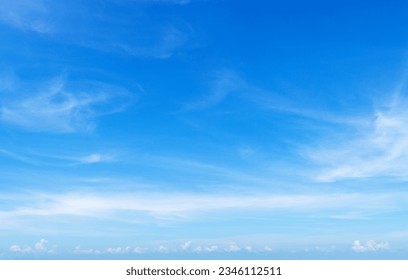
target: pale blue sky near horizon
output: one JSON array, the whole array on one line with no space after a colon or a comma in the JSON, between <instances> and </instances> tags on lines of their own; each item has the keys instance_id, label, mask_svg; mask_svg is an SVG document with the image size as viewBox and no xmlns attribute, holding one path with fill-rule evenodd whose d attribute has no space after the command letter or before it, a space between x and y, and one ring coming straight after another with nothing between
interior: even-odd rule
<instances>
[{"instance_id":1,"label":"pale blue sky near horizon","mask_svg":"<svg viewBox=\"0 0 408 280\"><path fill-rule=\"evenodd\" d=\"M270 258L394 259L408 257L408 93L408 17L408 3L401 1L339 1L125 0L55 1L45 0L0 0L0 220L0 259L75 258Z\"/></svg>"}]
</instances>

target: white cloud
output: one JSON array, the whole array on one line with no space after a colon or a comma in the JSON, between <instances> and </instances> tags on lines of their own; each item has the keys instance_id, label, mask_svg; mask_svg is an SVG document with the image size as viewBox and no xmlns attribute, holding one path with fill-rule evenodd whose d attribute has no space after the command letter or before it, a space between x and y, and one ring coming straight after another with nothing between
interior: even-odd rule
<instances>
[{"instance_id":1,"label":"white cloud","mask_svg":"<svg viewBox=\"0 0 408 280\"><path fill-rule=\"evenodd\" d=\"M127 247L111 247L106 250L107 253L114 254L122 254L131 252L132 248L129 246L125 246Z\"/></svg>"},{"instance_id":2,"label":"white cloud","mask_svg":"<svg viewBox=\"0 0 408 280\"><path fill-rule=\"evenodd\" d=\"M111 157L97 153L93 154L91 154L89 155L78 159L79 161L80 162L86 164L98 163L107 161L111 159Z\"/></svg>"},{"instance_id":3,"label":"white cloud","mask_svg":"<svg viewBox=\"0 0 408 280\"><path fill-rule=\"evenodd\" d=\"M230 252L236 252L241 251L241 247L240 247L236 244L234 243L232 243L228 245L225 249L225 251Z\"/></svg>"},{"instance_id":4,"label":"white cloud","mask_svg":"<svg viewBox=\"0 0 408 280\"><path fill-rule=\"evenodd\" d=\"M22 254L32 253L33 251L33 249L29 246L25 246L13 245L10 247L10 251L16 253L24 253Z\"/></svg>"},{"instance_id":5,"label":"white cloud","mask_svg":"<svg viewBox=\"0 0 408 280\"><path fill-rule=\"evenodd\" d=\"M199 253L201 253L203 250L202 246L198 246L194 248L193 251Z\"/></svg>"},{"instance_id":6,"label":"white cloud","mask_svg":"<svg viewBox=\"0 0 408 280\"><path fill-rule=\"evenodd\" d=\"M218 250L218 246L216 245L207 245L209 246L205 246L204 249L205 251L210 252L214 252Z\"/></svg>"},{"instance_id":7,"label":"white cloud","mask_svg":"<svg viewBox=\"0 0 408 280\"><path fill-rule=\"evenodd\" d=\"M355 240L352 247L352 250L356 252L371 252L383 250L387 250L389 249L389 245L388 242L380 242L378 243L372 240L367 241L365 244L361 243L359 240Z\"/></svg>"},{"instance_id":8,"label":"white cloud","mask_svg":"<svg viewBox=\"0 0 408 280\"><path fill-rule=\"evenodd\" d=\"M147 252L148 249L147 248L135 247L133 250L133 252L137 254L141 254Z\"/></svg>"},{"instance_id":9,"label":"white cloud","mask_svg":"<svg viewBox=\"0 0 408 280\"><path fill-rule=\"evenodd\" d=\"M309 158L322 166L321 171L315 177L316 181L329 182L351 178L366 178L382 176L387 176L404 178L408 178L408 125L408 113L406 110L406 104L408 104L405 100L399 100L399 102L394 102L386 108L378 109L373 116L369 117L365 125L352 126L347 128L350 132L345 134L345 138L335 139L328 138L326 143L318 143L322 147L306 153ZM328 143L336 143L335 145Z\"/></svg>"},{"instance_id":10,"label":"white cloud","mask_svg":"<svg viewBox=\"0 0 408 280\"><path fill-rule=\"evenodd\" d=\"M59 155L41 154L37 153L33 153L32 157L36 158L38 162L39 161L42 160L48 163L49 164L50 162L54 162L58 164L75 165L86 164L92 164L112 161L115 157L113 155L106 153L95 153L89 154L85 156L79 156Z\"/></svg>"},{"instance_id":11,"label":"white cloud","mask_svg":"<svg viewBox=\"0 0 408 280\"><path fill-rule=\"evenodd\" d=\"M158 249L159 252L161 253L165 253L169 252L169 250L166 246L160 245Z\"/></svg>"},{"instance_id":12,"label":"white cloud","mask_svg":"<svg viewBox=\"0 0 408 280\"><path fill-rule=\"evenodd\" d=\"M249 252L253 251L253 247L248 245L244 247L245 250Z\"/></svg>"},{"instance_id":13,"label":"white cloud","mask_svg":"<svg viewBox=\"0 0 408 280\"><path fill-rule=\"evenodd\" d=\"M72 253L77 254L98 254L101 252L98 250L96 250L92 248L86 249L84 249L80 246L76 246L72 252Z\"/></svg>"},{"instance_id":14,"label":"white cloud","mask_svg":"<svg viewBox=\"0 0 408 280\"><path fill-rule=\"evenodd\" d=\"M208 245L204 246L198 246L193 249L194 252L199 253L208 253L217 252L219 249L220 248L216 245Z\"/></svg>"},{"instance_id":15,"label":"white cloud","mask_svg":"<svg viewBox=\"0 0 408 280\"><path fill-rule=\"evenodd\" d=\"M48 240L44 239L41 239L41 240L35 243L34 246L34 247L23 245L25 246L16 245L12 245L9 250L14 253L28 254L33 253L53 253L56 251L53 249L47 248L47 246Z\"/></svg>"},{"instance_id":16,"label":"white cloud","mask_svg":"<svg viewBox=\"0 0 408 280\"><path fill-rule=\"evenodd\" d=\"M34 248L39 251L44 251L46 249L46 245L48 242L49 241L45 239L41 239L40 241L35 244Z\"/></svg>"},{"instance_id":17,"label":"white cloud","mask_svg":"<svg viewBox=\"0 0 408 280\"><path fill-rule=\"evenodd\" d=\"M16 92L11 99L4 100L0 104L0 120L5 123L33 131L64 132L88 131L94 128L94 124L93 120L100 115L110 114L122 111L127 107L130 100L130 94L122 89L102 84L91 84L87 85L84 81L84 89L80 90L71 90L67 88L67 84L61 77L48 83L48 85L36 91L31 92L29 96L24 96L21 92ZM29 90L28 86L25 90Z\"/></svg>"},{"instance_id":18,"label":"white cloud","mask_svg":"<svg viewBox=\"0 0 408 280\"><path fill-rule=\"evenodd\" d=\"M186 241L185 243L181 245L181 249L184 251L189 249L192 243L192 241Z\"/></svg>"},{"instance_id":19,"label":"white cloud","mask_svg":"<svg viewBox=\"0 0 408 280\"><path fill-rule=\"evenodd\" d=\"M318 170L313 172L313 176L317 181L326 182L331 182L345 179L362 178L385 177L391 177L398 178L402 180L408 180L408 113L406 109L408 105L408 96L402 93L403 88L407 85L405 80L398 88L397 92L385 95L381 100L377 102L372 111L366 113L362 118L361 114L358 122L344 122L339 125L334 126L335 132L329 133L316 142L315 147L310 147L303 150L305 157L315 162L318 166Z\"/></svg>"},{"instance_id":20,"label":"white cloud","mask_svg":"<svg viewBox=\"0 0 408 280\"><path fill-rule=\"evenodd\" d=\"M206 253L217 252L219 248L217 245L207 245L205 246L198 246L193 249L194 252L199 253Z\"/></svg>"},{"instance_id":21,"label":"white cloud","mask_svg":"<svg viewBox=\"0 0 408 280\"><path fill-rule=\"evenodd\" d=\"M264 251L268 252L272 252L273 250L270 246L266 245L267 246L264 246L263 250L264 248Z\"/></svg>"}]
</instances>

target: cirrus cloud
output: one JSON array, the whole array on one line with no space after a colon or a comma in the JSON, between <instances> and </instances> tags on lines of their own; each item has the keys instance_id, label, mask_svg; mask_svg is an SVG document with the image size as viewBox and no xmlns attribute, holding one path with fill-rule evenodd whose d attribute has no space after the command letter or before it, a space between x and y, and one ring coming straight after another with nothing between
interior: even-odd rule
<instances>
[{"instance_id":1,"label":"cirrus cloud","mask_svg":"<svg viewBox=\"0 0 408 280\"><path fill-rule=\"evenodd\" d=\"M69 133L81 131L91 131L95 126L95 119L100 116L120 112L126 109L132 101L133 96L124 89L105 84L90 82L85 82L81 88L70 88L70 84L64 78L60 77L40 86L36 89L32 85L13 93L9 98L4 98L0 105L0 121L6 124L22 128L31 131L39 131L63 133Z\"/></svg>"}]
</instances>

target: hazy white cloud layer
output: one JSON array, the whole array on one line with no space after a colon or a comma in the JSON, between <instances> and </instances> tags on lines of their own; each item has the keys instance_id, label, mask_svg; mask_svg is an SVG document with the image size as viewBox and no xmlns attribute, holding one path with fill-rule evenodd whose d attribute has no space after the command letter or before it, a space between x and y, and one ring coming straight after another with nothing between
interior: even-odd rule
<instances>
[{"instance_id":1,"label":"hazy white cloud layer","mask_svg":"<svg viewBox=\"0 0 408 280\"><path fill-rule=\"evenodd\" d=\"M77 192L60 194L44 193L32 194L26 197L22 196L14 198L14 208L0 211L0 218L6 221L22 221L26 218L39 219L47 219L47 217L58 217L62 219L67 216L78 217L91 217L101 219L123 219L123 213L128 212L129 221L133 220L132 213L137 217L141 214L146 215L145 219L149 220L153 218L158 220L170 218L193 218L197 214L211 211L220 212L232 210L258 211L256 210L268 211L281 210L293 212L332 210L348 210L352 209L363 211L378 210L388 211L407 201L407 195L402 193L394 194L352 194L304 195L266 195L248 196L216 194L212 195L200 194L185 194L123 193L107 193L109 194Z\"/></svg>"}]
</instances>

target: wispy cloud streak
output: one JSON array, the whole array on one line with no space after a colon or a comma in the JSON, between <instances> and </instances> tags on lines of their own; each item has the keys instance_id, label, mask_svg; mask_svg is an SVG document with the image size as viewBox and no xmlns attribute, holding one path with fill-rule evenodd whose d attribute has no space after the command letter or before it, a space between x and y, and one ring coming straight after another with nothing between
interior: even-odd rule
<instances>
[{"instance_id":1,"label":"wispy cloud streak","mask_svg":"<svg viewBox=\"0 0 408 280\"><path fill-rule=\"evenodd\" d=\"M19 92L14 92L13 96L3 100L0 105L0 120L5 123L33 131L61 132L65 133L81 131L88 131L94 128L94 120L97 116L119 112L125 109L131 100L132 95L123 89L117 88L102 84L92 84L82 89L69 89L66 82L62 77L49 82L46 86L34 91L31 87L24 90L31 91L29 95Z\"/></svg>"},{"instance_id":2,"label":"wispy cloud streak","mask_svg":"<svg viewBox=\"0 0 408 280\"><path fill-rule=\"evenodd\" d=\"M0 0L0 4L2 8L0 10L0 21L6 24L19 29L44 34L53 32L53 29L49 20L49 11L46 5L45 1L41 0L32 1L26 0L18 0L14 1Z\"/></svg>"},{"instance_id":3,"label":"wispy cloud streak","mask_svg":"<svg viewBox=\"0 0 408 280\"><path fill-rule=\"evenodd\" d=\"M103 5L95 5L94 1L85 2L69 1L54 2L47 0L39 0L35 1L23 0L10 1L0 0L0 22L19 30L36 34L41 34L56 41L60 41L91 49L107 52L126 54L132 56L166 59L172 56L182 49L191 40L192 28L187 24L177 24L170 21L162 20L157 22L149 20L149 10L144 5L187 5L190 0L158 0L136 1L118 1L114 0L108 1ZM117 9L118 15L112 16L111 9ZM131 13L135 9L138 13ZM115 28L115 32L110 31Z\"/></svg>"},{"instance_id":4,"label":"wispy cloud streak","mask_svg":"<svg viewBox=\"0 0 408 280\"><path fill-rule=\"evenodd\" d=\"M94 44L91 41L89 44L90 47L106 51L123 52L132 56L137 56L154 58L163 59L169 58L175 54L179 50L188 42L189 37L188 32L174 26L165 26L167 27L158 28L155 32L154 36L155 38L154 42L146 45L136 44L129 42L118 42L112 45Z\"/></svg>"},{"instance_id":5,"label":"wispy cloud streak","mask_svg":"<svg viewBox=\"0 0 408 280\"><path fill-rule=\"evenodd\" d=\"M240 101L247 106L251 104L267 112L274 112L293 115L320 122L327 122L331 124L349 124L347 125L365 124L364 120L359 116L351 117L345 113L342 115L336 114L332 112L322 104L319 104L320 100L307 96L299 97L293 92L281 92L266 88L261 87L249 81L244 77L232 69L221 69L223 70L213 71L207 84L207 91L199 98L186 103L181 107L181 112L190 112L216 108L225 104L232 100ZM315 107L321 107L318 111Z\"/></svg>"},{"instance_id":6,"label":"wispy cloud streak","mask_svg":"<svg viewBox=\"0 0 408 280\"><path fill-rule=\"evenodd\" d=\"M26 156L15 153L9 151L4 149L0 149L0 155L2 155L13 159L19 161L30 164L37 164L37 162L31 158Z\"/></svg>"},{"instance_id":7,"label":"wispy cloud streak","mask_svg":"<svg viewBox=\"0 0 408 280\"><path fill-rule=\"evenodd\" d=\"M200 100L190 102L184 105L183 111L189 111L200 110L210 108L218 105L221 103L232 94L238 94L248 87L245 81L238 75L234 71L228 70L220 70L222 71L217 71L212 75L212 79L210 83L210 89L207 95L203 96Z\"/></svg>"},{"instance_id":8,"label":"wispy cloud streak","mask_svg":"<svg viewBox=\"0 0 408 280\"><path fill-rule=\"evenodd\" d=\"M358 178L366 178L382 176L387 176L403 178L408 178L408 128L406 124L408 123L408 114L405 109L407 104L406 100L399 98L399 102L391 102L390 105L376 110L374 114L368 118L370 126L365 126L347 127L353 134L346 133L347 137L328 141L326 142L339 142L335 146L328 144L321 144L321 148L307 152L308 157L322 166L322 171L315 178L320 181L329 182L343 179Z\"/></svg>"},{"instance_id":9,"label":"wispy cloud streak","mask_svg":"<svg viewBox=\"0 0 408 280\"><path fill-rule=\"evenodd\" d=\"M198 214L210 211L224 211L228 210L235 211L243 210L248 211L271 211L280 210L294 212L349 209L370 210L382 208L385 212L396 207L402 203L406 203L408 198L406 194L352 194L304 195L274 195L252 196L227 195L171 194L130 193L122 194L109 193L109 194L79 192L77 193L51 194L52 193L32 194L28 197L15 197L14 209L0 210L0 218L4 220L16 220L28 218L64 217L68 216L77 217L96 217L100 219L115 219L116 215L120 216L127 211L130 217L132 212L136 215L144 214L147 220L153 218L158 220L170 218L191 218Z\"/></svg>"}]
</instances>

